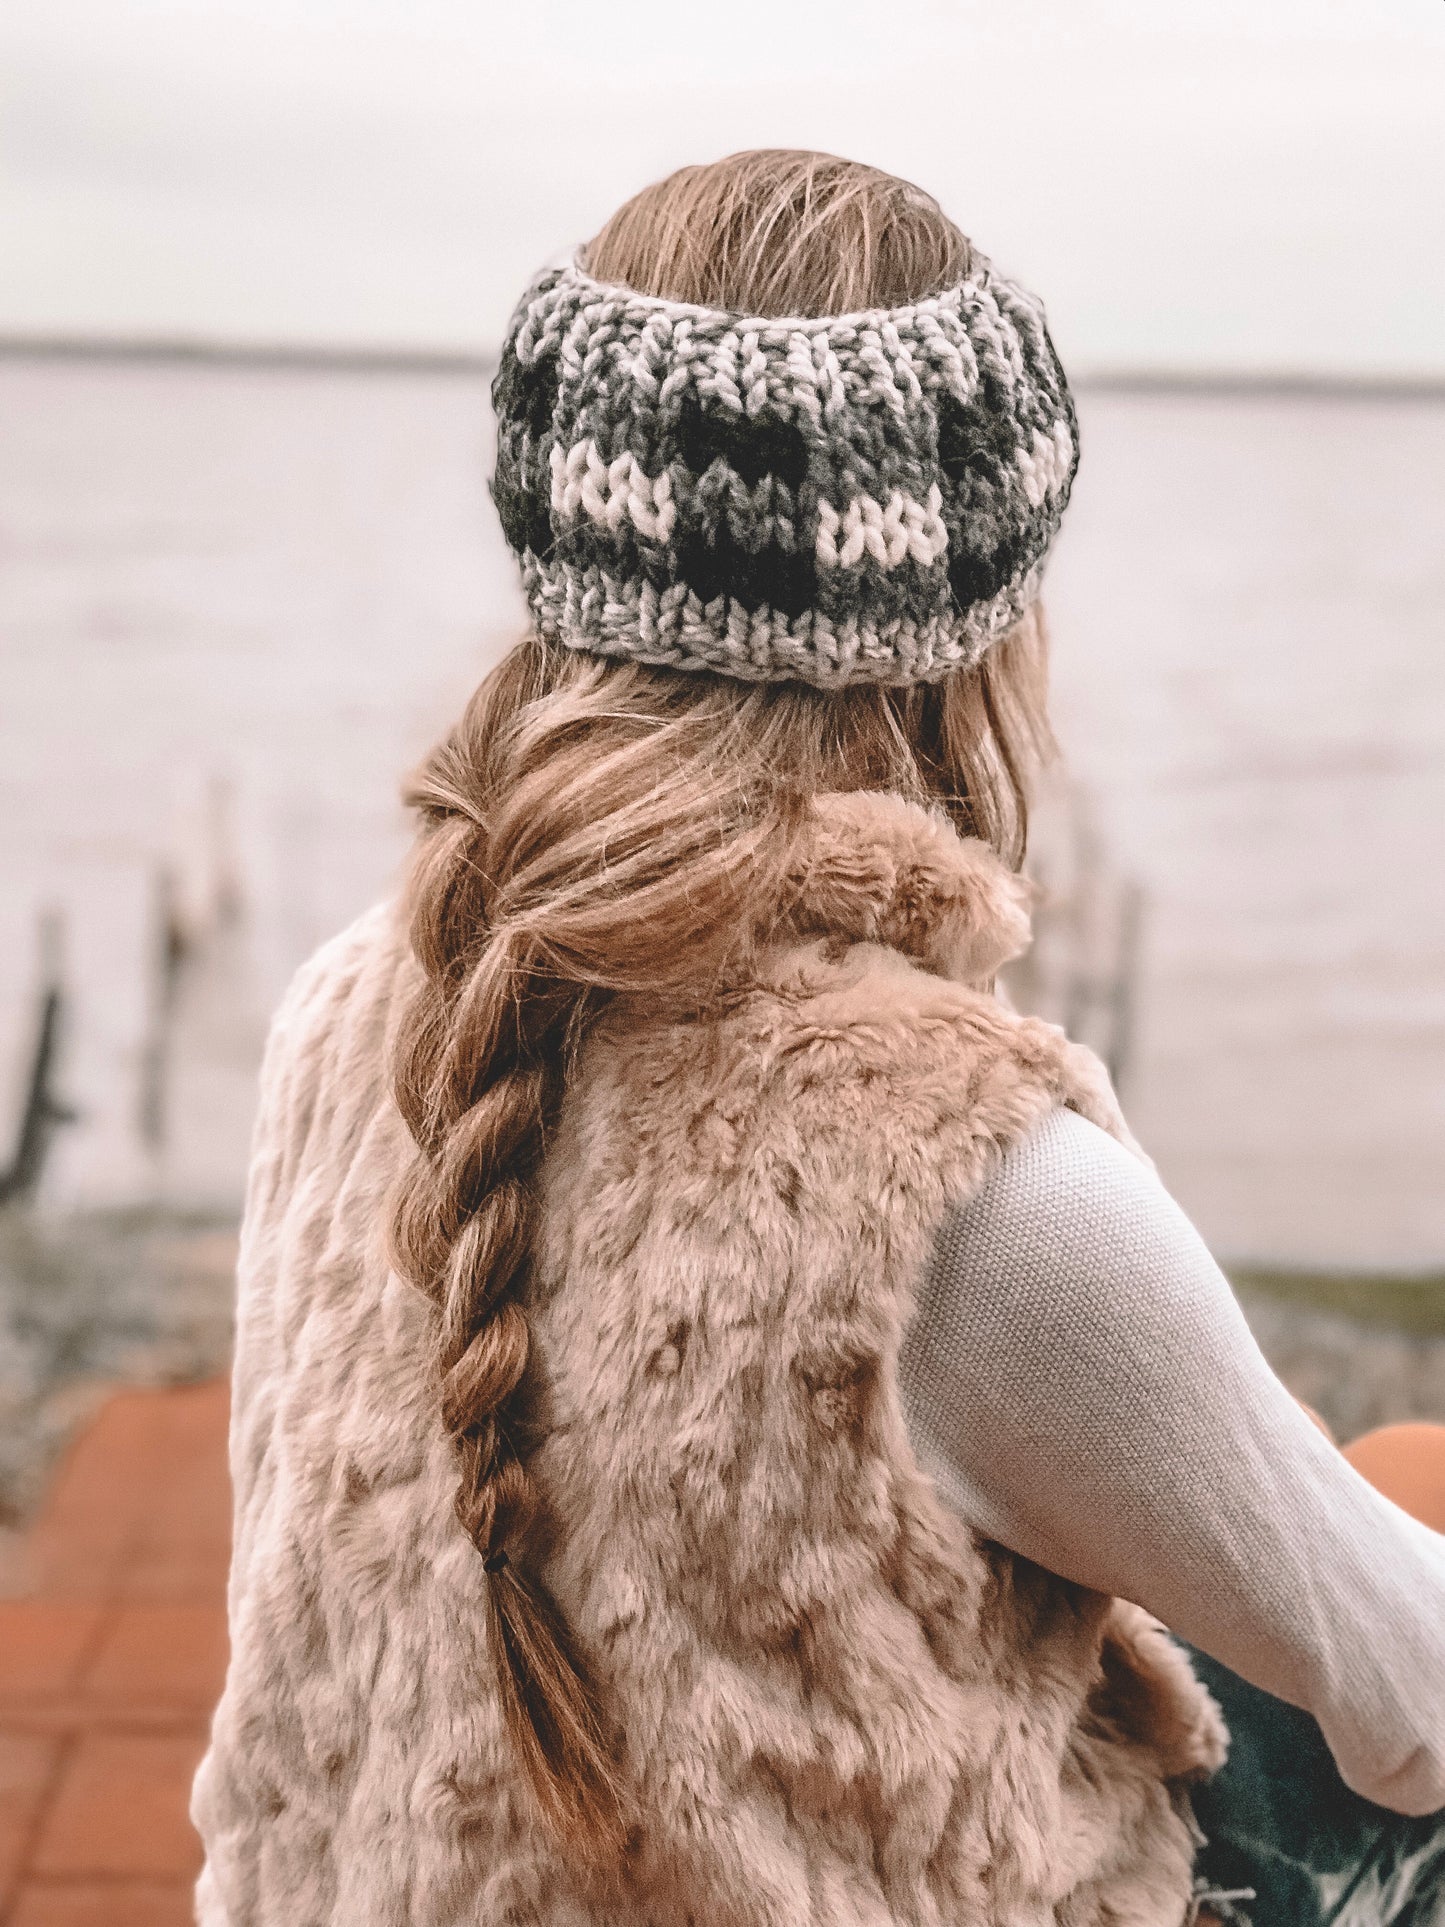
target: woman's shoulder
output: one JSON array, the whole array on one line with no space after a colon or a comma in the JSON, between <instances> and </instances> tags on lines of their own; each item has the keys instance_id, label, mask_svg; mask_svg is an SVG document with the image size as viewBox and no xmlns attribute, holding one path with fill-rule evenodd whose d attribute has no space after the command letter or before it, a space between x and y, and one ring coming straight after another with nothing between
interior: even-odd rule
<instances>
[{"instance_id":1,"label":"woman's shoulder","mask_svg":"<svg viewBox=\"0 0 1445 1927\"><path fill-rule=\"evenodd\" d=\"M409 955L400 907L395 900L385 900L371 907L340 932L325 942L296 970L272 1020L267 1049L267 1068L315 1047L363 1007L371 1010L393 1001L398 976Z\"/></svg>"},{"instance_id":2,"label":"woman's shoulder","mask_svg":"<svg viewBox=\"0 0 1445 1927\"><path fill-rule=\"evenodd\" d=\"M578 1195L587 1195L602 1166L669 1190L734 1183L742 1171L826 1173L839 1214L882 1194L907 1200L930 1223L954 1200L971 1193L1004 1148L1033 1132L1056 1107L1068 1105L1111 1134L1127 1136L1102 1064L1055 1028L1013 1010L987 990L941 977L884 943L854 943L841 950L823 941L777 948L753 982L698 1011L676 1015L635 1000L612 1012L582 1054L565 1109L568 1167L587 1174Z\"/></svg>"},{"instance_id":3,"label":"woman's shoulder","mask_svg":"<svg viewBox=\"0 0 1445 1927\"><path fill-rule=\"evenodd\" d=\"M1053 1024L1017 1010L991 987L958 980L886 944L854 943L836 959L800 961L793 984L778 983L763 994L776 1028L776 1058L825 1111L856 1101L864 1114L882 1120L891 1114L900 1136L943 1142L958 1132L1002 1146L1020 1140L1060 1107L1091 1121L1105 1137L1130 1142L1106 1069L1094 1053Z\"/></svg>"},{"instance_id":4,"label":"woman's shoulder","mask_svg":"<svg viewBox=\"0 0 1445 1927\"><path fill-rule=\"evenodd\" d=\"M398 993L412 964L398 905L389 901L374 906L319 949L298 969L273 1019L262 1066L248 1210L251 1216L263 1202L285 1197L305 1163L349 1154L383 1104L388 1103L392 1031L402 1000Z\"/></svg>"}]
</instances>

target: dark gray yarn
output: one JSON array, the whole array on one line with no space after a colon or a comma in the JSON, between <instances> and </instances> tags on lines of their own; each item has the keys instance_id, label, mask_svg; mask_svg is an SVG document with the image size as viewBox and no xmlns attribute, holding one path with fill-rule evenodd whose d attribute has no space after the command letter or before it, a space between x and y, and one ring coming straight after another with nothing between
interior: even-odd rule
<instances>
[{"instance_id":1,"label":"dark gray yarn","mask_svg":"<svg viewBox=\"0 0 1445 1927\"><path fill-rule=\"evenodd\" d=\"M757 680L918 682L971 665L1029 606L1068 499L1079 451L1074 407L1038 303L977 256L960 285L909 307L819 319L765 320L658 299L594 281L577 262L539 277L515 313L492 391L500 429L493 494L541 633L576 649Z\"/></svg>"}]
</instances>

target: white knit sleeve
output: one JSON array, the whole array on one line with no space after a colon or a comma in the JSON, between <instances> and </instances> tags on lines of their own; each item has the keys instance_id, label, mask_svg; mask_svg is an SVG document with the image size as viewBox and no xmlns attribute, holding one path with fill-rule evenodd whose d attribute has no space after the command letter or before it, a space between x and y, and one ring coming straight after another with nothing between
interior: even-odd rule
<instances>
[{"instance_id":1,"label":"white knit sleeve","mask_svg":"<svg viewBox=\"0 0 1445 1927\"><path fill-rule=\"evenodd\" d=\"M1077 1582L1131 1599L1244 1678L1315 1715L1348 1785L1377 1803L1414 1815L1445 1806L1445 1540L1408 1517L1365 1483L1301 1412L1262 1357L1227 1282L1190 1223L1150 1171L1094 1125L1063 1111L1003 1158L984 1188L948 1222L903 1348L900 1386L915 1448L945 1498L985 1535Z\"/></svg>"}]
</instances>

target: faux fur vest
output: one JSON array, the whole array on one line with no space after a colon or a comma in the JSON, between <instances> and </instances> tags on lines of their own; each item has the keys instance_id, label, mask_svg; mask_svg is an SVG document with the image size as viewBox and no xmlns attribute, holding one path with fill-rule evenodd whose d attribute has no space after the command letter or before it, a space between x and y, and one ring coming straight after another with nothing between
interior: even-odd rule
<instances>
[{"instance_id":1,"label":"faux fur vest","mask_svg":"<svg viewBox=\"0 0 1445 1927\"><path fill-rule=\"evenodd\" d=\"M484 1571L451 1512L455 1472L430 1369L429 1304L389 1272L382 1247L386 1193L410 1146L387 1089L391 1031L410 964L393 912L372 913L304 969L279 1015L269 1051L242 1253L232 1449L236 1499L231 1668L193 1803L209 1856L199 1895L204 1927L1041 1927L1176 1927L1188 1917L1193 1837L1184 1783L1220 1760L1219 1717L1171 1643L1138 1609L1089 1593L978 1539L944 1508L910 1452L895 1383L898 1343L937 1228L999 1153L1059 1104L1123 1133L1097 1060L981 988L1027 938L1023 888L982 848L896 798L821 798L797 910L754 982L685 1017L619 1003L586 1045L548 1161L531 1319L549 1390L549 1432L533 1463L561 1530L547 1579L591 1656L642 1817L621 1884L590 1883L536 1825L509 1756L485 1645Z\"/></svg>"}]
</instances>

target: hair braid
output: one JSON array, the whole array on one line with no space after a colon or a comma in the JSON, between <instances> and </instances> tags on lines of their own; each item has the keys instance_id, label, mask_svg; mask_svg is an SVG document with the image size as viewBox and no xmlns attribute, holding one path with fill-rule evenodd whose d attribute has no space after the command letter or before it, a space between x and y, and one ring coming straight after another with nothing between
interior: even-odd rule
<instances>
[{"instance_id":1,"label":"hair braid","mask_svg":"<svg viewBox=\"0 0 1445 1927\"><path fill-rule=\"evenodd\" d=\"M545 1815L576 1849L604 1858L618 1850L624 1829L618 1778L582 1661L560 1614L531 1570L544 1535L542 1501L525 1463L529 1338L524 1302L536 1222L538 1168L560 1105L567 1065L594 1009L615 990L696 986L747 938L742 909L760 866L782 875L789 815L761 745L698 776L736 699L729 693L671 687L643 673L554 653L532 641L512 654L422 772L414 796L426 819L411 878L412 944L422 975L399 1036L395 1093L419 1152L399 1191L392 1225L396 1264L435 1304L440 1411L458 1456L457 1516L487 1567L489 1628L508 1728Z\"/></svg>"},{"instance_id":2,"label":"hair braid","mask_svg":"<svg viewBox=\"0 0 1445 1927\"><path fill-rule=\"evenodd\" d=\"M520 1407L529 1354L528 1324L522 1304L536 1217L534 1177L562 1095L562 1038L589 994L588 986L550 981L524 931L508 921L506 882L516 863L505 842L507 822L488 828L489 770L468 748L490 748L489 729L469 739L465 727L431 759L416 798L431 821L413 877L411 937L424 980L404 1023L395 1089L420 1153L398 1198L392 1237L399 1267L438 1307L436 1356L442 1421L454 1440L459 1476L454 1510L488 1571L489 1644L496 1655L506 1726L545 1816L577 1848L608 1858L621 1846L622 1818L617 1775L586 1676L558 1611L528 1570L525 1546L541 1520L539 1496L519 1450Z\"/></svg>"}]
</instances>

